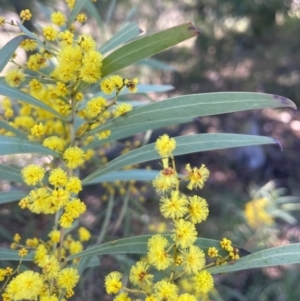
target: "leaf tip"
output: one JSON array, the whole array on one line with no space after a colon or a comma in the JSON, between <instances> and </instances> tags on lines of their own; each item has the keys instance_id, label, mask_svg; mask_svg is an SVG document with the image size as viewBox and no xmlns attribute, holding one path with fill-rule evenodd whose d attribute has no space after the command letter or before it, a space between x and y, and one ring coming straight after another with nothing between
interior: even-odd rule
<instances>
[{"instance_id":1,"label":"leaf tip","mask_svg":"<svg viewBox=\"0 0 300 301\"><path fill-rule=\"evenodd\" d=\"M294 102L287 98L286 97L274 94L271 96L277 101L284 106L288 106L295 110L296 111L297 111L297 107Z\"/></svg>"},{"instance_id":2,"label":"leaf tip","mask_svg":"<svg viewBox=\"0 0 300 301\"><path fill-rule=\"evenodd\" d=\"M282 145L280 141L274 138L273 139L274 143L278 145L279 146L281 151L283 151L283 149Z\"/></svg>"},{"instance_id":3,"label":"leaf tip","mask_svg":"<svg viewBox=\"0 0 300 301\"><path fill-rule=\"evenodd\" d=\"M200 30L196 28L192 22L189 22L188 25L189 25L188 28L189 31L194 32L194 34L195 36L200 34L201 32Z\"/></svg>"}]
</instances>

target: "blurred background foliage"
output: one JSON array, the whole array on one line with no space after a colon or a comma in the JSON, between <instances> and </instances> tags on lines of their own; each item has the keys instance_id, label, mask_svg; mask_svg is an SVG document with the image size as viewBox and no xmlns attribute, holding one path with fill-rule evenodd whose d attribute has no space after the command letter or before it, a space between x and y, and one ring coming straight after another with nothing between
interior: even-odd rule
<instances>
[{"instance_id":1,"label":"blurred background foliage","mask_svg":"<svg viewBox=\"0 0 300 301\"><path fill-rule=\"evenodd\" d=\"M157 101L174 95L223 91L255 91L282 95L291 99L300 106L300 0L190 0L182 1L98 0L95 4L99 14L96 19L92 17L83 28L86 32L95 35L100 45L106 41L127 22L135 21L144 33L154 32L191 20L201 32L200 37L188 41L158 55L154 58L169 65L162 64L157 61L146 61L126 69L126 77L137 76L142 84L171 84L176 87L172 92L158 94L136 95L135 100L145 100ZM166 132L173 136L192 133L221 132L265 135L274 137L283 149L272 146L257 146L190 155L176 158L180 170L187 161L195 166L205 163L211 172L210 180L200 195L208 200L210 207L209 220L198 228L200 235L207 238L220 239L225 236L241 247L252 251L300 241L299 215L300 143L300 114L285 110L266 110L243 112L196 119L191 123L155 131L147 138L151 143L160 135ZM169 226L161 220L157 204L158 198L154 196L151 186L138 182L124 203L124 196L130 184L117 184L117 198L112 206L107 201L106 187L97 185L89 186L81 195L90 206L90 210L83 222L98 239L108 209L112 210L106 240L158 231L165 232ZM291 301L298 300L300 295L299 278L299 265L246 271L216 277L217 290L211 295L211 300L286 300ZM101 258L101 269L88 269L76 300L94 300L100 296L105 300L109 298L103 292L103 277L110 271L117 268L127 274L133 259L139 258L119 255L115 257L106 256ZM29 6L35 13L33 22L25 25L32 30L34 22L43 22L43 16L55 9L66 9L61 1L37 1L0 0L0 14L10 16ZM13 216L13 221L6 211L1 211L2 226L0 235L2 241L8 241L11 229L27 224L27 235L32 234L37 227L45 233L51 228L44 219L33 220L18 208L8 207ZM129 145L121 143L107 155L109 160ZM152 168L159 169L159 162L152 162ZM138 134L135 139L141 141L144 137Z\"/></svg>"}]
</instances>

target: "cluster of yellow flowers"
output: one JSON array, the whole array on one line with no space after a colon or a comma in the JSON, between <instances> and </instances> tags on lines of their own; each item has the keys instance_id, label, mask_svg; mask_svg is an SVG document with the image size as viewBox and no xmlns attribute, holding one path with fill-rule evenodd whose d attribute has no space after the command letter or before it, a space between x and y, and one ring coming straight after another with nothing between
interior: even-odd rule
<instances>
[{"instance_id":1,"label":"cluster of yellow flowers","mask_svg":"<svg viewBox=\"0 0 300 301\"><path fill-rule=\"evenodd\" d=\"M21 258L19 265L15 270L9 267L0 270L0 282L5 280L4 291L2 297L4 301L19 300L36 300L39 296L39 300L48 301L58 301L61 296L68 298L74 294L73 290L79 279L79 275L78 270L74 267L67 267L63 259L68 255L75 254L83 250L83 242L88 241L91 236L90 232L84 227L80 227L77 232L78 240L74 239L70 234L64 239L62 247L58 250L55 246L60 242L61 234L59 230L54 230L49 233L49 240L44 242L35 237L26 239L25 244L21 244L21 236L16 232L11 248L15 249L19 249L19 254ZM20 272L19 269L23 259L31 250L34 250L34 262L40 267L41 272L28 271ZM74 259L74 263L78 262Z\"/></svg>"},{"instance_id":2,"label":"cluster of yellow flowers","mask_svg":"<svg viewBox=\"0 0 300 301\"><path fill-rule=\"evenodd\" d=\"M213 265L225 264L229 260L239 260L238 249L232 246L231 241L225 238L220 242L220 247L228 252L227 256L223 257L218 254L218 249L214 247L208 248L207 256L216 260L207 265L204 251L197 244L197 231L195 225L207 219L209 212L207 201L197 195L187 196L179 191L180 180L188 180L187 189L192 190L198 188L202 188L209 175L209 170L204 166L191 168L190 164L186 165L187 176L181 179L176 170L174 158L172 154L176 147L176 141L165 134L157 139L155 148L161 157L163 169L153 181L153 185L160 195L160 211L165 218L172 220L173 228L171 235L164 236L159 234L152 236L148 242L148 252L145 260L139 261L131 268L129 276L130 283L136 288L123 287L122 280L122 274L116 271L112 272L106 276L105 281L106 290L108 294L118 294L114 301L131 301L129 293L134 294L144 295L146 301L161 301L165 300L172 301L178 300L185 301L195 301L200 297L206 296L214 288L214 280L207 268ZM167 271L168 277L164 274L164 279L154 282L154 275L149 272L150 266L159 271ZM188 280L189 285L184 281ZM123 288L124 292L119 293Z\"/></svg>"},{"instance_id":3,"label":"cluster of yellow flowers","mask_svg":"<svg viewBox=\"0 0 300 301\"><path fill-rule=\"evenodd\" d=\"M36 238L27 239L23 246L20 242L20 236L16 234L11 248L18 249L21 258L33 254L34 261L41 270L20 272L20 264L15 271L10 268L0 269L0 281L6 280L1 289L2 297L4 301L21 300L29 300L56 301L71 297L79 276L77 268L78 261L74 260L72 268L64 261L64 257L83 251L82 242L89 240L91 235L87 229L81 227L78 231L79 240L75 240L65 230L73 226L75 221L86 211L86 204L77 197L82 188L81 180L76 170L92 158L95 150L89 149L82 150L84 146L96 139L106 139L112 134L108 130L89 136L89 131L99 126L111 118L118 118L133 109L130 104L117 102L118 95L124 88L133 93L137 91L138 79L126 79L116 74L102 79L102 55L97 49L97 44L91 35L77 33L74 23L67 27L67 17L60 10L51 14L51 24L42 28L39 34L35 34L36 38L25 37L18 47L33 54L28 54L26 64L18 63L18 50L8 62L15 67L6 72L5 81L10 87L18 89L39 101L41 105L37 106L11 98L6 97L2 102L3 118L13 130L1 128L0 135L13 136L17 133L56 152L60 160L54 159L46 165L38 164L29 164L22 169L21 174L24 181L31 189L19 203L20 207L37 214L54 215L53 229L49 234L49 241L44 242ZM82 88L97 83L100 97L96 95L90 99L82 94ZM20 13L22 23L31 19L32 15L28 8ZM17 26L15 22L0 17L0 25ZM87 20L86 14L78 13L75 21L84 24ZM73 10L76 0L65 0L68 7ZM56 115L43 108L45 105L56 111ZM113 94L106 98L102 96Z\"/></svg>"},{"instance_id":4,"label":"cluster of yellow flowers","mask_svg":"<svg viewBox=\"0 0 300 301\"><path fill-rule=\"evenodd\" d=\"M250 201L246 203L244 213L248 224L254 229L258 229L262 226L266 225L270 225L274 224L274 219L272 215L267 211L268 205L269 207L271 203L270 200L264 197L262 198L258 198Z\"/></svg>"}]
</instances>

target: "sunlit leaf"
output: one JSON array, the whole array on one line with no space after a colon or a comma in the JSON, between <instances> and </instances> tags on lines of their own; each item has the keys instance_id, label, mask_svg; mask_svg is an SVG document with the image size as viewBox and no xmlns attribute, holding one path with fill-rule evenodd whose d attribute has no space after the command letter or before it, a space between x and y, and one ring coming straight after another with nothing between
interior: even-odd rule
<instances>
[{"instance_id":1,"label":"sunlit leaf","mask_svg":"<svg viewBox=\"0 0 300 301\"><path fill-rule=\"evenodd\" d=\"M162 51L185 40L193 37L199 34L195 27L191 23L187 23L150 35L144 36L126 44L110 54L103 60L102 76L104 77L110 74L122 69L135 63L143 59L153 56L153 55Z\"/></svg>"},{"instance_id":2,"label":"sunlit leaf","mask_svg":"<svg viewBox=\"0 0 300 301\"><path fill-rule=\"evenodd\" d=\"M154 103L138 108L127 113L123 116L111 120L89 132L87 135L89 135L100 131L109 130L113 131L118 128L127 129L137 125L165 121L175 121L179 118L191 118L199 116L206 116L240 111L267 108L286 107L296 108L295 104L290 100L280 96L268 94L247 92L218 92L216 93L209 93L188 95L177 97Z\"/></svg>"},{"instance_id":3,"label":"sunlit leaf","mask_svg":"<svg viewBox=\"0 0 300 301\"><path fill-rule=\"evenodd\" d=\"M176 143L176 148L173 153L174 156L204 151L222 149L234 147L248 146L252 145L273 144L277 143L274 139L269 137L249 135L233 134L200 134L196 135L192 135L175 137ZM87 183L100 176L127 166L158 159L160 158L155 148L155 144L153 143L128 152L111 161L104 166L92 173L83 180L83 183Z\"/></svg>"},{"instance_id":4,"label":"sunlit leaf","mask_svg":"<svg viewBox=\"0 0 300 301\"><path fill-rule=\"evenodd\" d=\"M134 22L130 22L132 23L127 24L120 29L114 36L103 45L101 47L99 50L102 54L104 54L121 45L129 41L137 36L142 32L138 25Z\"/></svg>"}]
</instances>

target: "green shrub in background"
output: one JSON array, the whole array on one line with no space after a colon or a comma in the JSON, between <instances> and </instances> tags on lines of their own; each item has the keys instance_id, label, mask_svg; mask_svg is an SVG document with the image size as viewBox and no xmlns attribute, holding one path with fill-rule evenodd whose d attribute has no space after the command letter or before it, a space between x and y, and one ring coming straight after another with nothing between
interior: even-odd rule
<instances>
[{"instance_id":1,"label":"green shrub in background","mask_svg":"<svg viewBox=\"0 0 300 301\"><path fill-rule=\"evenodd\" d=\"M80 171L91 158L96 155L95 150L101 150L117 141L148 130L185 122L195 117L262 108L295 107L294 103L282 96L258 93L232 92L197 94L176 97L134 108L130 102L119 102L119 96L137 92L156 91L156 87L139 85L137 78L124 78L116 73L122 69L199 34L190 22L156 33L136 38L140 32L137 26L131 23L124 27L100 48L91 35L83 34L73 25L86 22L86 15L80 12L83 7L91 8L92 2L67 0L70 11L68 17L58 11L51 14L51 25L39 26L35 35L22 24L31 18L31 11L23 10L20 14L22 22L0 19L0 25L17 27L21 32L0 50L0 66L2 70L9 63L12 67L0 83L0 94L5 97L2 102L3 116L1 120L0 155L37 154L35 162L27 162L22 170L6 165L0 165L0 178L21 184L22 189L0 193L1 204L18 201L21 208L34 214L49 215L53 217L53 226L45 242L39 237L22 238L16 232L10 249L0 248L0 259L20 262L16 268L4 267L0 270L0 279L3 284L1 293L4 300L33 300L54 301L72 297L77 283L85 268L99 265L98 255L127 253L148 255L143 260L136 262L128 272L129 280L126 284L120 271L113 271L105 277L105 287L108 294L116 295L115 300L145 299L149 300L187 300L206 299L214 287L213 274L274 265L300 263L299 244L270 249L247 255L246 250L240 250L225 238L221 241L199 238L195 225L206 220L209 213L208 202L196 194L185 194L180 192L181 182L192 192L202 189L210 173L205 166L195 167L186 162L186 175L180 175L176 169L176 156L195 152L244 146L277 143L274 139L268 137L233 134L207 134L191 135L172 138L166 135L159 137L155 144L145 145L118 156L109 162L94 168L93 172L83 177ZM77 196L88 185L107 181L112 183L122 180L142 180L154 178L152 183L160 197L160 210L164 218L172 220L172 230L170 235L139 236L101 243L107 227L108 218L105 222L97 245L87 245L91 235L86 228L78 226L77 220L86 211L86 204ZM157 172L127 168L153 159L161 159L162 170ZM19 47L29 52L26 63L20 63L14 53ZM115 197L114 190L110 189L107 211L111 210ZM131 188L131 183L124 197L125 203Z\"/></svg>"}]
</instances>

